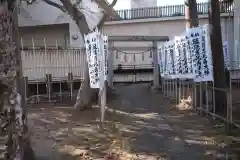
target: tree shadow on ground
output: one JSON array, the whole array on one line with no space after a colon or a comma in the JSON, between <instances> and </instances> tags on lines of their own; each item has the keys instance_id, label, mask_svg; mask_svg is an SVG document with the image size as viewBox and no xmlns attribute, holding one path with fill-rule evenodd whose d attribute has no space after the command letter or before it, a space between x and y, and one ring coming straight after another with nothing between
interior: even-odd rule
<instances>
[{"instance_id":1,"label":"tree shadow on ground","mask_svg":"<svg viewBox=\"0 0 240 160\"><path fill-rule=\"evenodd\" d=\"M216 135L213 127L206 118L201 117L193 113L181 113L173 109L174 107L160 94L154 94L149 91L147 86L135 85L131 86L125 86L116 89L117 93L112 100L108 102L109 108L106 109L104 128L102 131L99 126L100 110L98 107L79 112L70 107L55 107L44 105L29 109L29 114L28 114L32 143L37 156L45 155L44 159L77 159L81 158L85 155L94 159L102 158L110 153L117 153L122 159L127 160L131 158L140 159L183 159L189 160L196 159L215 159L218 154L224 155L226 151L222 151L213 141L213 137Z\"/></svg>"},{"instance_id":2,"label":"tree shadow on ground","mask_svg":"<svg viewBox=\"0 0 240 160\"><path fill-rule=\"evenodd\" d=\"M72 157L81 157L86 154L90 157L98 158L102 158L109 153L116 152L121 149L123 145L121 139L121 135L118 129L116 124L110 119L106 118L103 131L100 129L99 122L99 108L94 108L81 112L77 112L71 108L56 107L54 108L50 106L46 107L31 109L28 115L32 141L33 147L37 155L45 155L45 159L47 157L58 159L66 159L64 154L69 155ZM106 112L106 117L110 117L112 116L110 112ZM123 115L121 119L127 119Z\"/></svg>"},{"instance_id":3,"label":"tree shadow on ground","mask_svg":"<svg viewBox=\"0 0 240 160\"><path fill-rule=\"evenodd\" d=\"M135 124L133 126L140 126L141 130L144 128L150 133L155 134L156 131L159 137L160 134L165 138L155 138L150 141L156 141L164 144L163 151L168 148L163 139L167 138L171 139L172 138L171 134L176 136L180 139L185 142L183 149L192 149L200 154L198 157L204 156L204 158L208 157L213 158L220 157L224 159L227 154L232 154L232 149L227 146L228 142L228 138L220 131L216 121L214 122L205 117L191 111L178 111L175 105L168 100L164 98L163 94L157 94L147 91L147 87L142 85L134 86L127 89L123 87L119 88L126 94L120 94L119 99L128 99L131 107L127 107L128 103L124 101L125 105L118 106L118 109L122 112L134 113L139 115L143 115L143 113L151 112L153 116L149 119L145 118L141 123L146 123L142 126ZM165 124L161 124L161 119L159 122L159 116L169 125L167 128ZM175 132L168 131L169 127ZM130 101L134 99L139 102ZM173 142L173 144L177 146L177 143ZM147 136L146 131L143 135ZM134 93L135 97L131 97ZM143 98L147 102L142 101ZM157 148L161 148L159 144ZM169 140L168 143L173 141ZM238 156L235 153L234 156ZM137 99L136 97L141 97ZM138 133L142 132L136 131ZM162 141L157 141L159 139Z\"/></svg>"},{"instance_id":4,"label":"tree shadow on ground","mask_svg":"<svg viewBox=\"0 0 240 160\"><path fill-rule=\"evenodd\" d=\"M168 101L170 108L169 112L165 115L162 116L169 120L169 124L173 124L173 128L176 128L185 138L188 143L193 144L212 144L216 149L210 147L208 153L215 153L219 152L220 155L227 155L233 159L239 159L240 155L239 153L240 143L239 134L240 130L236 128L231 128L231 130L227 127L225 123L220 120L214 118L203 113L202 115L198 112L191 109L183 110L179 110L179 107L176 107L176 103L171 103ZM217 152L216 151L217 148Z\"/></svg>"}]
</instances>

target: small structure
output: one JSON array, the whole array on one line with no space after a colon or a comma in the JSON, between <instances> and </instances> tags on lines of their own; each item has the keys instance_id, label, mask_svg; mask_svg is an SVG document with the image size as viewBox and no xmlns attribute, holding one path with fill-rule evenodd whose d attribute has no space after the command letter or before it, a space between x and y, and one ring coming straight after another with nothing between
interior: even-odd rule
<instances>
[{"instance_id":1,"label":"small structure","mask_svg":"<svg viewBox=\"0 0 240 160\"><path fill-rule=\"evenodd\" d=\"M112 85L113 83L114 70L113 61L113 53L118 49L114 46L114 42L120 41L137 42L149 42L153 43L149 47L152 51L152 59L153 64L150 63L149 65L153 67L153 75L154 87L157 88L159 87L159 70L158 65L157 50L157 46L158 42L164 42L169 40L169 37L167 36L109 36L109 47L110 51L109 58L109 75L110 79L109 80L109 84ZM133 68L132 73L129 73L136 76L136 68ZM132 47L127 48L128 49ZM137 49L136 47L135 49ZM127 52L126 54L128 54Z\"/></svg>"}]
</instances>

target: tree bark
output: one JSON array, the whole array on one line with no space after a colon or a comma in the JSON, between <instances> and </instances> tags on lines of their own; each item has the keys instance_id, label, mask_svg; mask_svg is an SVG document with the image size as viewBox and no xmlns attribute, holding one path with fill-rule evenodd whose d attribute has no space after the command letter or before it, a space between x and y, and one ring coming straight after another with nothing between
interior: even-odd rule
<instances>
[{"instance_id":1,"label":"tree bark","mask_svg":"<svg viewBox=\"0 0 240 160\"><path fill-rule=\"evenodd\" d=\"M92 95L92 90L90 87L88 68L87 61L86 63L85 61L84 75L81 85L78 92L76 102L74 108L77 109L83 109L87 107L90 104ZM83 13L82 13L68 0L61 0L62 3L64 7L67 11L68 13L76 23L81 33L83 40L84 38L84 34L87 34L89 31L89 27L87 23L86 19ZM86 61L86 59L84 60Z\"/></svg>"},{"instance_id":2,"label":"tree bark","mask_svg":"<svg viewBox=\"0 0 240 160\"><path fill-rule=\"evenodd\" d=\"M186 0L185 3L185 11L186 29L197 27L199 26L199 21L198 16L197 5L196 0ZM195 101L197 106L200 106L200 102L202 101L204 105L206 102L206 97L204 96L200 96L200 95L202 91L202 95L206 95L206 89L204 89L204 85L200 84L202 89L201 91L200 88L201 87L194 86L197 87L196 90L196 97ZM202 97L202 99L199 98Z\"/></svg>"},{"instance_id":3,"label":"tree bark","mask_svg":"<svg viewBox=\"0 0 240 160\"><path fill-rule=\"evenodd\" d=\"M77 109L83 109L90 105L92 103L91 102L95 96L93 95L97 94L96 91L96 90L90 88L90 80L88 70L89 72L88 66L86 61L85 65L83 81L82 82L77 95L77 99L74 108ZM76 23L81 33L83 40L84 38L84 34L87 34L90 30L85 17L83 13L81 13L79 9L70 2L72 1L66 0L61 0L62 3L64 7L67 11L68 13L73 19ZM114 0L110 6L104 1L106 0L96 0L96 1L105 11L106 12L102 19L97 26L99 28L103 26L104 24L104 22L109 15L113 16L117 16L116 12L111 8L116 4L117 0Z\"/></svg>"},{"instance_id":4,"label":"tree bark","mask_svg":"<svg viewBox=\"0 0 240 160\"><path fill-rule=\"evenodd\" d=\"M60 0L61 4L55 2L51 0L43 0L46 4L50 5L59 9L64 12L67 12L72 18L76 23L81 33L82 38L84 39L84 34L88 34L90 30L87 22L85 16L78 7L80 6L78 6L81 2L81 0L73 4L71 0ZM89 76L88 72L88 68L87 61L85 64L83 81L82 82L78 92L77 97L76 103L74 107L77 109L83 109L89 105L92 99L91 100L92 97L93 89L90 88ZM105 20L110 16L115 17L119 17L117 13L114 11L113 6L116 4L117 0L114 0L110 5L104 0L95 0L95 1L104 11L104 15L97 26L95 26L99 28L103 26ZM37 0L28 1L30 0L25 0L28 4L32 4Z\"/></svg>"},{"instance_id":5,"label":"tree bark","mask_svg":"<svg viewBox=\"0 0 240 160\"><path fill-rule=\"evenodd\" d=\"M187 30L189 28L198 27L199 23L198 16L197 5L196 0L185 0L185 16L186 26Z\"/></svg>"},{"instance_id":6,"label":"tree bark","mask_svg":"<svg viewBox=\"0 0 240 160\"><path fill-rule=\"evenodd\" d=\"M212 53L213 65L214 79L214 83L216 88L226 89L227 85L226 79L227 81L226 74L224 64L223 48L222 39L220 16L220 8L219 1L217 0L212 0L210 1L209 10L209 16L210 34ZM215 98L216 113L221 113L226 111L227 101L226 92L220 91L215 90L215 95L214 100Z\"/></svg>"},{"instance_id":7,"label":"tree bark","mask_svg":"<svg viewBox=\"0 0 240 160\"><path fill-rule=\"evenodd\" d=\"M23 79L22 74L21 61L21 57L19 47L17 46L18 40L18 36L17 11L17 7L16 1L0 1L0 33L1 37L0 42L0 86L1 90L0 95L1 123L1 129L2 133L7 135L7 138L5 154L5 159L25 159L29 158L34 160L34 154L30 144L30 138L28 132L27 119L24 92L25 91L22 87L21 79Z\"/></svg>"}]
</instances>

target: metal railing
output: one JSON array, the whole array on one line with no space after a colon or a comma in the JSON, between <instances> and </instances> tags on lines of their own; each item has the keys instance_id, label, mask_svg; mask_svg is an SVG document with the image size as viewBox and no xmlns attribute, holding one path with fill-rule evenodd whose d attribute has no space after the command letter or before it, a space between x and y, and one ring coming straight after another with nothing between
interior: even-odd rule
<instances>
[{"instance_id":1,"label":"metal railing","mask_svg":"<svg viewBox=\"0 0 240 160\"><path fill-rule=\"evenodd\" d=\"M227 123L235 126L239 128L240 126L240 119L238 115L240 113L239 102L240 84L240 70L230 71L229 84L226 88L216 88L213 82L201 82L197 83L192 80L180 79L173 79L163 78L161 79L162 83L162 90L165 97L175 101L176 103L176 107L181 110L189 110L193 109L197 111L201 114L206 114L211 116L215 119L220 119ZM217 111L219 106L216 106L216 102L215 95L221 93L219 94L224 94L222 98L226 98L226 104L224 104L224 107L221 112ZM233 75L233 72L238 72L238 75Z\"/></svg>"},{"instance_id":2,"label":"metal railing","mask_svg":"<svg viewBox=\"0 0 240 160\"><path fill-rule=\"evenodd\" d=\"M120 17L121 18L111 18L108 20L112 21L125 20L144 19L151 18L155 18L172 17L185 16L185 5L169 5L167 6L150 7L146 8L138 8L123 10L118 10L116 11ZM223 13L231 13L233 10L233 4L230 2L221 2L220 5L220 12ZM199 15L209 14L208 13L208 7L209 3L198 3L197 6L197 10Z\"/></svg>"}]
</instances>

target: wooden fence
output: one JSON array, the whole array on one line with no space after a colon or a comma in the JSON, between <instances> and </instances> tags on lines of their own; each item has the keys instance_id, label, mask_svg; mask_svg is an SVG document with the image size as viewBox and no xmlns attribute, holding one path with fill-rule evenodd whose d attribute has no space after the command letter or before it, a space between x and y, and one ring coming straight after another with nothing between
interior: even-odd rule
<instances>
[{"instance_id":1,"label":"wooden fence","mask_svg":"<svg viewBox=\"0 0 240 160\"><path fill-rule=\"evenodd\" d=\"M83 78L85 63L86 63L85 58L84 50L80 49L67 49L63 50L51 49L46 49L40 50L21 50L23 69L23 73L24 77L28 77L28 79L32 81L41 80L45 79L46 74L51 74L54 80L55 79L62 79L67 78L68 74L68 73L72 73L75 79L81 79Z\"/></svg>"}]
</instances>

